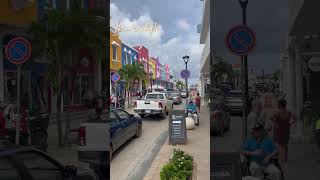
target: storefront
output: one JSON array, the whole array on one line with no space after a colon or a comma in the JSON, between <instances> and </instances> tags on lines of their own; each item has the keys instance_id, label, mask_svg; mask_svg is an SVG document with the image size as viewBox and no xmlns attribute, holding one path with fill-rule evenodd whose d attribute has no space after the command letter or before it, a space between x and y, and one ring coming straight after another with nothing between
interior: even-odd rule
<instances>
[{"instance_id":1,"label":"storefront","mask_svg":"<svg viewBox=\"0 0 320 180\"><path fill-rule=\"evenodd\" d=\"M63 91L63 102L65 111L70 111L85 110L87 109L88 95L90 90L98 94L94 87L94 80L95 74L94 74L97 61L94 60L94 58L88 49L80 49L78 52L73 54L72 62L67 63L65 66L64 84Z\"/></svg>"}]
</instances>

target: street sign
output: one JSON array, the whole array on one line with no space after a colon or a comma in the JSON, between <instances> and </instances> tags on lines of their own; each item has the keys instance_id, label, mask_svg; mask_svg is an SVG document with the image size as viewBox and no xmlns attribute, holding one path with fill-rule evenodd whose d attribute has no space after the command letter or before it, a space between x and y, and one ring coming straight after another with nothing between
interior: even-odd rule
<instances>
[{"instance_id":1,"label":"street sign","mask_svg":"<svg viewBox=\"0 0 320 180\"><path fill-rule=\"evenodd\" d=\"M184 79L188 79L190 76L190 71L186 69L185 69L181 71L181 77Z\"/></svg>"},{"instance_id":2,"label":"street sign","mask_svg":"<svg viewBox=\"0 0 320 180\"><path fill-rule=\"evenodd\" d=\"M22 37L16 37L12 39L8 42L8 43L5 50L5 54L8 60L12 63L17 65L25 63L30 57L31 55L31 46L30 42L26 39Z\"/></svg>"},{"instance_id":3,"label":"street sign","mask_svg":"<svg viewBox=\"0 0 320 180\"><path fill-rule=\"evenodd\" d=\"M247 26L243 25L238 25L240 26L236 26L229 31L225 39L225 42L228 49L234 54L242 56L247 55L251 52L255 45L256 41L255 35L252 29Z\"/></svg>"},{"instance_id":4,"label":"street sign","mask_svg":"<svg viewBox=\"0 0 320 180\"><path fill-rule=\"evenodd\" d=\"M186 121L185 111L183 110L173 110L170 112L169 123L169 144L173 144L171 145L178 144L186 144L187 140Z\"/></svg>"},{"instance_id":5,"label":"street sign","mask_svg":"<svg viewBox=\"0 0 320 180\"><path fill-rule=\"evenodd\" d=\"M114 82L114 83L119 81L120 80L120 76L116 71L111 77L112 82Z\"/></svg>"},{"instance_id":6,"label":"street sign","mask_svg":"<svg viewBox=\"0 0 320 180\"><path fill-rule=\"evenodd\" d=\"M210 159L211 159L210 164L210 179L213 180L241 180L241 166L240 155L238 152L234 153L227 153L211 152Z\"/></svg>"}]
</instances>

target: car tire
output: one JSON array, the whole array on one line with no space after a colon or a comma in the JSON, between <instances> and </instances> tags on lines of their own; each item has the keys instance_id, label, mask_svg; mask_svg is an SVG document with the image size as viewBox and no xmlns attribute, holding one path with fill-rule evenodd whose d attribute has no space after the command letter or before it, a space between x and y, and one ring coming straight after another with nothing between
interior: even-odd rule
<instances>
[{"instance_id":1,"label":"car tire","mask_svg":"<svg viewBox=\"0 0 320 180\"><path fill-rule=\"evenodd\" d=\"M137 128L135 136L136 138L141 137L142 131L142 125L143 124L139 123L138 128Z\"/></svg>"}]
</instances>

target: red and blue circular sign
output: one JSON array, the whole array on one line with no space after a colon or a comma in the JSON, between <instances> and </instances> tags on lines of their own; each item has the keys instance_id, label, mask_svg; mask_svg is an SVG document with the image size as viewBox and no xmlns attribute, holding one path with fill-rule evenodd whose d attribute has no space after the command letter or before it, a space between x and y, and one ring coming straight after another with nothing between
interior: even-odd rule
<instances>
[{"instance_id":1,"label":"red and blue circular sign","mask_svg":"<svg viewBox=\"0 0 320 180\"><path fill-rule=\"evenodd\" d=\"M240 26L236 26L229 31L225 39L225 42L228 49L234 54L242 56L247 55L252 51L255 46L256 42L255 34L253 30L247 26L243 25L238 25Z\"/></svg>"},{"instance_id":2,"label":"red and blue circular sign","mask_svg":"<svg viewBox=\"0 0 320 180\"><path fill-rule=\"evenodd\" d=\"M120 80L120 76L116 71L111 77L112 82L118 82Z\"/></svg>"},{"instance_id":3,"label":"red and blue circular sign","mask_svg":"<svg viewBox=\"0 0 320 180\"><path fill-rule=\"evenodd\" d=\"M190 71L186 69L185 69L181 71L181 74L180 74L183 79L188 79L190 76Z\"/></svg>"},{"instance_id":4,"label":"red and blue circular sign","mask_svg":"<svg viewBox=\"0 0 320 180\"><path fill-rule=\"evenodd\" d=\"M5 52L6 58L12 63L17 65L25 63L30 57L31 55L31 46L30 42L26 39L22 37L15 37L9 41L6 47Z\"/></svg>"}]
</instances>

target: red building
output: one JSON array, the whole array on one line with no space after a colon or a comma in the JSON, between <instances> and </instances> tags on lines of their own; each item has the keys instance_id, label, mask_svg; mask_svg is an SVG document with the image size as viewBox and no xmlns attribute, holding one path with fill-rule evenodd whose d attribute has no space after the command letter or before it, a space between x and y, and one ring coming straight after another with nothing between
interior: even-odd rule
<instances>
[{"instance_id":1,"label":"red building","mask_svg":"<svg viewBox=\"0 0 320 180\"><path fill-rule=\"evenodd\" d=\"M149 51L145 46L141 45L139 46L135 46L134 49L136 49L138 53L138 55L137 62L143 65L144 67L145 72L148 73L149 71ZM146 82L145 82L141 80L139 80L140 88L140 90L142 90L146 88L147 86Z\"/></svg>"}]
</instances>

